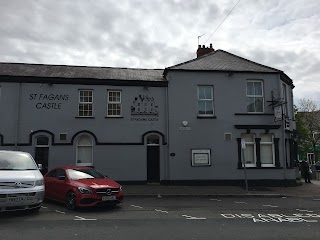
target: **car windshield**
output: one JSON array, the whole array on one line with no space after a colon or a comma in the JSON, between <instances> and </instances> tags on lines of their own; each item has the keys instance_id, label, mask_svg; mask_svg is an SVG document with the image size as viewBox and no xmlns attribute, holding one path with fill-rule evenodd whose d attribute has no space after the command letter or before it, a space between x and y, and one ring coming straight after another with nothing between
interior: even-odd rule
<instances>
[{"instance_id":1,"label":"car windshield","mask_svg":"<svg viewBox=\"0 0 320 240\"><path fill-rule=\"evenodd\" d=\"M69 175L70 179L75 180L82 179L99 178L106 178L103 175L94 169L69 169L67 170Z\"/></svg>"},{"instance_id":2,"label":"car windshield","mask_svg":"<svg viewBox=\"0 0 320 240\"><path fill-rule=\"evenodd\" d=\"M0 152L0 170L36 170L38 169L33 159L30 154L21 152Z\"/></svg>"}]
</instances>

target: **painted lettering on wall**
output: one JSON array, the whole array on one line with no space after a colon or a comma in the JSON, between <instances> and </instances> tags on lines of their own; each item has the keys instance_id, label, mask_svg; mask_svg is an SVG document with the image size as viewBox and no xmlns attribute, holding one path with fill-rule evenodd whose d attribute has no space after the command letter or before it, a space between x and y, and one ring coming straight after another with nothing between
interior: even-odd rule
<instances>
[{"instance_id":1,"label":"painted lettering on wall","mask_svg":"<svg viewBox=\"0 0 320 240\"><path fill-rule=\"evenodd\" d=\"M155 99L152 97L147 96L149 95L139 95L139 96L135 98L131 106L131 121L143 122L148 121L158 121L159 112L158 110L158 106L155 102Z\"/></svg>"},{"instance_id":2,"label":"painted lettering on wall","mask_svg":"<svg viewBox=\"0 0 320 240\"><path fill-rule=\"evenodd\" d=\"M62 103L69 100L69 95L67 94L45 94L39 93L41 94L36 93L34 94L30 94L29 96L29 100L32 101L36 102L35 105L36 109L49 109L58 110L62 108Z\"/></svg>"}]
</instances>

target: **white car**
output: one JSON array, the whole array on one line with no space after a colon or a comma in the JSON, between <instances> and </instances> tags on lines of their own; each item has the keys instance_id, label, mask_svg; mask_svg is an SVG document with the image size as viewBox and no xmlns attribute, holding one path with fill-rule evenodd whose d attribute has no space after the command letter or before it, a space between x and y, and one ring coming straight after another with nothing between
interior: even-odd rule
<instances>
[{"instance_id":1,"label":"white car","mask_svg":"<svg viewBox=\"0 0 320 240\"><path fill-rule=\"evenodd\" d=\"M45 189L43 176L31 155L29 153L16 151L7 151L1 150L0 153L0 212L7 211L25 210L30 209L37 212L40 208L44 198L44 193Z\"/></svg>"}]
</instances>

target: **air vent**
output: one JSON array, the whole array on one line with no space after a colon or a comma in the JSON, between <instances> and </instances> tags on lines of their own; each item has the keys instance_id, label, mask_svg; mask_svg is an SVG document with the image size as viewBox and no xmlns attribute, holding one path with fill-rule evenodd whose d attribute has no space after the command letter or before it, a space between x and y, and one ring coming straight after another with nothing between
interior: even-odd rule
<instances>
[{"instance_id":1,"label":"air vent","mask_svg":"<svg viewBox=\"0 0 320 240\"><path fill-rule=\"evenodd\" d=\"M230 133L225 133L224 136L224 140L227 141L233 140L232 139L232 134Z\"/></svg>"},{"instance_id":2,"label":"air vent","mask_svg":"<svg viewBox=\"0 0 320 240\"><path fill-rule=\"evenodd\" d=\"M67 139L67 134L65 133L60 133L59 139L62 141L66 141Z\"/></svg>"}]
</instances>

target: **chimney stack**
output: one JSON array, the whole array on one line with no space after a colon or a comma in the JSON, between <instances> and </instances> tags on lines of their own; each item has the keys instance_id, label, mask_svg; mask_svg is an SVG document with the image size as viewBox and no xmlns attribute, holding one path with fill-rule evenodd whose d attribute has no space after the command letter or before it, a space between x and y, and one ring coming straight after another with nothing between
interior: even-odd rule
<instances>
[{"instance_id":1,"label":"chimney stack","mask_svg":"<svg viewBox=\"0 0 320 240\"><path fill-rule=\"evenodd\" d=\"M213 52L215 50L212 48L212 44L211 42L210 47L206 47L205 45L201 46L200 44L198 47L197 54L197 58L198 58L209 53Z\"/></svg>"}]
</instances>

